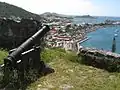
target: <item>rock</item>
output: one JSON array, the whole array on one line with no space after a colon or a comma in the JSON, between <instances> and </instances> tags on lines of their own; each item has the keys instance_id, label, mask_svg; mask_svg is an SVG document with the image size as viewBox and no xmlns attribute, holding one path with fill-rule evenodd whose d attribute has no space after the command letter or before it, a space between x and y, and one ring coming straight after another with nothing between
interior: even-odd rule
<instances>
[{"instance_id":1,"label":"rock","mask_svg":"<svg viewBox=\"0 0 120 90\"><path fill-rule=\"evenodd\" d=\"M36 86L40 87L43 85L40 84Z\"/></svg>"},{"instance_id":2,"label":"rock","mask_svg":"<svg viewBox=\"0 0 120 90\"><path fill-rule=\"evenodd\" d=\"M46 87L50 88L54 88L54 86L50 84Z\"/></svg>"},{"instance_id":3,"label":"rock","mask_svg":"<svg viewBox=\"0 0 120 90\"><path fill-rule=\"evenodd\" d=\"M75 72L71 69L67 70L70 72Z\"/></svg>"},{"instance_id":4,"label":"rock","mask_svg":"<svg viewBox=\"0 0 120 90\"><path fill-rule=\"evenodd\" d=\"M26 19L22 19L19 21L18 21L11 19L6 18L8 19L1 19L0 17L0 47L10 49L18 47L19 45L31 36L41 27L41 23L39 21L35 20Z\"/></svg>"},{"instance_id":5,"label":"rock","mask_svg":"<svg viewBox=\"0 0 120 90\"><path fill-rule=\"evenodd\" d=\"M115 78L117 76L113 75L110 75L109 77L111 80Z\"/></svg>"},{"instance_id":6,"label":"rock","mask_svg":"<svg viewBox=\"0 0 120 90\"><path fill-rule=\"evenodd\" d=\"M92 73L94 71L92 70L88 70L89 73Z\"/></svg>"},{"instance_id":7,"label":"rock","mask_svg":"<svg viewBox=\"0 0 120 90\"><path fill-rule=\"evenodd\" d=\"M63 90L68 90L72 88L73 88L73 86L65 84L62 85L58 87L61 88Z\"/></svg>"},{"instance_id":8,"label":"rock","mask_svg":"<svg viewBox=\"0 0 120 90\"><path fill-rule=\"evenodd\" d=\"M108 51L95 49L93 48L80 48L78 56L80 56L81 59L82 57L81 61L83 64L90 65L94 67L95 67L108 70L110 72L120 72L120 63L119 65L120 61L120 54L115 53ZM87 72L91 72L93 71L89 71Z\"/></svg>"},{"instance_id":9,"label":"rock","mask_svg":"<svg viewBox=\"0 0 120 90\"><path fill-rule=\"evenodd\" d=\"M50 90L47 88L39 88L36 90Z\"/></svg>"}]
</instances>

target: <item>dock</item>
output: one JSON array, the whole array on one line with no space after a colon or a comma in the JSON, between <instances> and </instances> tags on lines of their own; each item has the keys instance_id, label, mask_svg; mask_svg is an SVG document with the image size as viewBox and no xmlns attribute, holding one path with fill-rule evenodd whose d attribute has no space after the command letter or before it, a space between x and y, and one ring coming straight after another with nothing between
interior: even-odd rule
<instances>
[{"instance_id":1,"label":"dock","mask_svg":"<svg viewBox=\"0 0 120 90\"><path fill-rule=\"evenodd\" d=\"M80 44L90 39L90 37L88 37L84 39L79 42L79 44Z\"/></svg>"}]
</instances>

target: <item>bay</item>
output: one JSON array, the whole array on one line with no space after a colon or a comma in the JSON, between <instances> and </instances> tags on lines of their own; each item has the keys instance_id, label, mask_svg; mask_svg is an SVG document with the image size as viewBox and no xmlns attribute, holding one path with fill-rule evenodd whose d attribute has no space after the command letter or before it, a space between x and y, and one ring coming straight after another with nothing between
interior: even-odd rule
<instances>
[{"instance_id":1,"label":"bay","mask_svg":"<svg viewBox=\"0 0 120 90\"><path fill-rule=\"evenodd\" d=\"M118 26L112 26L108 27L110 26L104 28L100 28L93 32L88 33L86 36L91 38L90 39L80 44L81 46L93 48L101 49L109 51L111 51L112 47L113 38L115 34L117 34L116 41L116 53L120 53L120 25ZM99 16L93 16L96 18L75 18L73 19L73 23L77 24L88 23L94 24L98 23L102 23L106 20L109 20L120 21L120 17L115 17Z\"/></svg>"},{"instance_id":2,"label":"bay","mask_svg":"<svg viewBox=\"0 0 120 90\"><path fill-rule=\"evenodd\" d=\"M73 23L77 24L88 23L96 24L97 23L101 23L105 21L106 20L116 20L114 21L120 20L120 17L112 17L98 16L92 16L95 18L75 18L73 19Z\"/></svg>"},{"instance_id":3,"label":"bay","mask_svg":"<svg viewBox=\"0 0 120 90\"><path fill-rule=\"evenodd\" d=\"M87 37L90 37L90 39L80 44L81 46L93 48L101 49L109 51L111 51L112 46L113 38L116 33L117 37L115 37L116 39L116 53L120 53L120 26L112 26L114 27L109 26L111 27L100 28L93 32L87 34Z\"/></svg>"}]
</instances>

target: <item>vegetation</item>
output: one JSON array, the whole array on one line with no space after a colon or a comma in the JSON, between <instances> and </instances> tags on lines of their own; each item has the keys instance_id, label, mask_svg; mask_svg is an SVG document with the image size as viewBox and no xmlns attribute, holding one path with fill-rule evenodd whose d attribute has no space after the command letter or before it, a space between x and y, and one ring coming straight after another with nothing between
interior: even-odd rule
<instances>
[{"instance_id":1,"label":"vegetation","mask_svg":"<svg viewBox=\"0 0 120 90\"><path fill-rule=\"evenodd\" d=\"M0 64L2 64L4 59L8 54L8 52L6 50L0 49Z\"/></svg>"},{"instance_id":2,"label":"vegetation","mask_svg":"<svg viewBox=\"0 0 120 90\"><path fill-rule=\"evenodd\" d=\"M4 2L0 2L0 17L7 17L8 18L12 16L16 17L25 18L31 18L31 17L35 19L40 20L40 16L36 14L34 14L23 9L16 6L5 3Z\"/></svg>"},{"instance_id":3,"label":"vegetation","mask_svg":"<svg viewBox=\"0 0 120 90\"><path fill-rule=\"evenodd\" d=\"M68 51L66 52L64 49L56 48L52 48L50 49L46 48L41 54L41 59L45 61L47 63L53 62L57 59L64 59L65 60L66 59L71 61L76 62L78 58L75 53L74 53L70 51ZM68 54L66 54L67 52Z\"/></svg>"},{"instance_id":4,"label":"vegetation","mask_svg":"<svg viewBox=\"0 0 120 90\"><path fill-rule=\"evenodd\" d=\"M87 66L80 63L82 62L76 63L81 60L81 59L77 57L77 56L74 52L68 51L63 50L65 49L55 48L47 48L42 52L41 57L46 62L54 69L55 69L55 73L52 73L46 76L40 78L35 82L31 84L27 87L27 90L119 90L120 86L120 73L110 73L102 69L98 69L91 66ZM3 59L7 54L8 53L4 50L0 50L0 60L4 60Z\"/></svg>"},{"instance_id":5,"label":"vegetation","mask_svg":"<svg viewBox=\"0 0 120 90\"><path fill-rule=\"evenodd\" d=\"M75 18L90 18L92 19L97 18L89 15L84 15L82 16L75 16Z\"/></svg>"},{"instance_id":6,"label":"vegetation","mask_svg":"<svg viewBox=\"0 0 120 90\"><path fill-rule=\"evenodd\" d=\"M91 66L88 66L81 64L80 60L74 52L67 51L67 52L62 49L58 49L57 48L53 49L45 49L44 53L41 54L43 54L42 59L44 60L46 59L49 65L54 69L55 69L55 73L50 74L46 76L42 77L35 82L30 85L27 89L30 90L119 90L120 86L119 87L120 81L120 73L110 73L102 69L98 69ZM79 63L76 62L80 61L79 62ZM44 56L45 54L45 58Z\"/></svg>"}]
</instances>

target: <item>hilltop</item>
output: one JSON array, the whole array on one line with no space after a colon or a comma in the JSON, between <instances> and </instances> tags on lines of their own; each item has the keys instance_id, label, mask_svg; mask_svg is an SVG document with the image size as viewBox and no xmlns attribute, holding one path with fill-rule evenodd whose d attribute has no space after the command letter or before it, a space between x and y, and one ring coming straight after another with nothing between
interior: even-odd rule
<instances>
[{"instance_id":1,"label":"hilltop","mask_svg":"<svg viewBox=\"0 0 120 90\"><path fill-rule=\"evenodd\" d=\"M74 18L68 15L58 14L58 13L45 12L46 13L40 14L41 17L41 20L43 23L52 23L52 24L54 23L54 24L59 24L60 25L64 23L67 23L67 22L72 22L72 19ZM60 23L62 23L60 24Z\"/></svg>"},{"instance_id":2,"label":"hilltop","mask_svg":"<svg viewBox=\"0 0 120 90\"><path fill-rule=\"evenodd\" d=\"M7 17L5 18L14 17L27 18L33 18L37 20L40 20L41 18L39 15L29 12L19 7L3 2L0 2L0 17Z\"/></svg>"}]
</instances>

